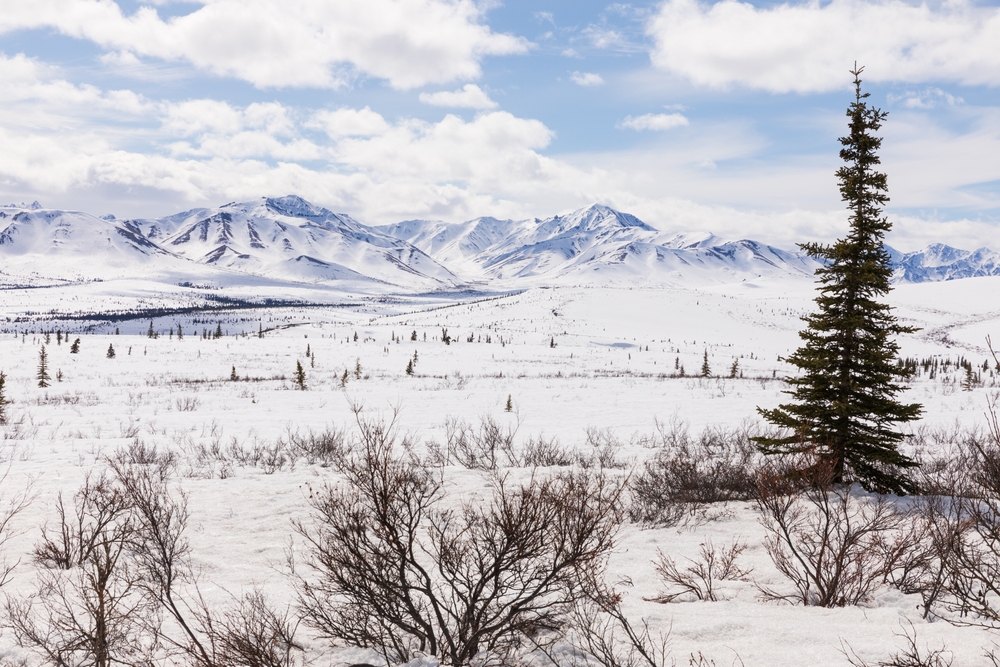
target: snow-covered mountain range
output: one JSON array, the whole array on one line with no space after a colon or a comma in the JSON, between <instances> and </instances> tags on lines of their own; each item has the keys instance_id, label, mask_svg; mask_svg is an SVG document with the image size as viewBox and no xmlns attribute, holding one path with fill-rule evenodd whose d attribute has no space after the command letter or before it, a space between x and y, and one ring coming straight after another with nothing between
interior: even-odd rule
<instances>
[{"instance_id":1,"label":"snow-covered mountain range","mask_svg":"<svg viewBox=\"0 0 1000 667\"><path fill-rule=\"evenodd\" d=\"M727 240L705 233L663 233L633 216L599 204L546 219L506 220L484 217L457 224L415 219L385 226L369 226L291 195L191 210L158 219L117 220L112 216L98 217L81 212L46 209L37 204L0 207L0 273L25 279L105 279L140 276L174 281L185 276L200 280L254 276L300 284L336 284L352 289L446 290L473 283L506 288L542 284L711 284L774 276L811 276L818 264L799 252L783 250L752 240ZM984 248L971 252L936 243L919 252L903 253L890 249L899 282L924 282L1000 274L1000 253Z\"/></svg>"}]
</instances>

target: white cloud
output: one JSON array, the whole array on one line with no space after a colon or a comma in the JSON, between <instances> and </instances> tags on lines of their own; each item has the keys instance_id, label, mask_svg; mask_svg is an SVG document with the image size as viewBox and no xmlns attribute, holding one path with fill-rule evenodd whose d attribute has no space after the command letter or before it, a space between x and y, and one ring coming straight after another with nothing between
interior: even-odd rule
<instances>
[{"instance_id":1,"label":"white cloud","mask_svg":"<svg viewBox=\"0 0 1000 667\"><path fill-rule=\"evenodd\" d=\"M372 224L422 216L458 220L484 215L523 217L563 211L598 201L632 212L660 229L702 229L722 235L754 238L788 247L804 239L830 241L847 228L836 186L836 154L785 156L763 164L757 159L768 142L739 123L694 122L688 131L669 134L670 151L654 141L634 150L567 155L549 155L554 134L544 123L500 111L482 112L469 121L450 114L434 122L405 117L388 119L368 107L305 111L273 102L238 105L208 98L173 102L143 99L130 91L106 91L59 80L59 71L24 56L0 57L0 83L6 99L0 111L0 201L38 199L54 206L81 207L80 201L101 199L100 211L112 200L116 215L165 214L181 208L293 192ZM1000 110L960 104L946 110L963 122L943 125L937 115L900 108L886 126L883 161L894 203L917 209L964 207L971 211L1000 209L997 190L973 184L1000 180ZM986 222L937 223L889 213L897 223L891 241L906 249L934 239L962 245L996 245L997 228ZM680 114L670 111L627 119L644 130L677 124Z\"/></svg>"},{"instance_id":2,"label":"white cloud","mask_svg":"<svg viewBox=\"0 0 1000 667\"><path fill-rule=\"evenodd\" d=\"M890 104L900 104L909 109L929 109L941 106L955 106L964 104L964 100L938 88L929 88L920 92L909 91L902 95L890 94L886 97Z\"/></svg>"},{"instance_id":3,"label":"white cloud","mask_svg":"<svg viewBox=\"0 0 1000 667\"><path fill-rule=\"evenodd\" d=\"M575 71L571 75L571 80L575 83L581 86L588 87L599 86L604 84L604 80L599 74L586 72Z\"/></svg>"},{"instance_id":4,"label":"white cloud","mask_svg":"<svg viewBox=\"0 0 1000 667\"><path fill-rule=\"evenodd\" d=\"M420 93L419 98L420 102L434 106L480 109L492 109L498 106L496 102L490 99L487 93L474 84L466 84L462 89L454 91L443 91L432 93Z\"/></svg>"},{"instance_id":5,"label":"white cloud","mask_svg":"<svg viewBox=\"0 0 1000 667\"><path fill-rule=\"evenodd\" d=\"M525 53L528 42L513 36L495 33L481 22L484 9L471 0L339 0L330 3L307 0L205 0L202 6L187 14L164 20L148 5L127 16L113 0L34 0L29 3L6 3L0 17L0 34L20 29L52 28L68 36L89 40L114 53L116 62L129 63L135 55L186 62L215 74L243 79L259 87L307 86L337 88L360 74L385 79L395 88L403 89L478 77L483 56Z\"/></svg>"},{"instance_id":6,"label":"white cloud","mask_svg":"<svg viewBox=\"0 0 1000 667\"><path fill-rule=\"evenodd\" d=\"M616 126L620 129L632 129L638 131L648 130L663 131L682 126L688 125L689 121L684 115L677 113L670 114L646 114L636 117L628 116Z\"/></svg>"},{"instance_id":7,"label":"white cloud","mask_svg":"<svg viewBox=\"0 0 1000 667\"><path fill-rule=\"evenodd\" d=\"M306 127L322 129L331 139L353 136L372 136L382 134L388 130L390 126L381 115L367 107L359 110L347 108L342 108L332 111L326 110L315 113L306 123Z\"/></svg>"},{"instance_id":8,"label":"white cloud","mask_svg":"<svg viewBox=\"0 0 1000 667\"><path fill-rule=\"evenodd\" d=\"M724 0L710 5L693 0L666 0L646 28L656 44L651 54L653 66L705 86L722 87L734 84L776 92L806 92L829 91L845 87L850 80L847 70L856 62L867 67L863 77L875 81L949 81L970 85L999 85L1000 77L1000 7L977 6L968 0L916 5L898 0L832 0L828 3L815 2L789 3L760 8L738 0Z\"/></svg>"}]
</instances>

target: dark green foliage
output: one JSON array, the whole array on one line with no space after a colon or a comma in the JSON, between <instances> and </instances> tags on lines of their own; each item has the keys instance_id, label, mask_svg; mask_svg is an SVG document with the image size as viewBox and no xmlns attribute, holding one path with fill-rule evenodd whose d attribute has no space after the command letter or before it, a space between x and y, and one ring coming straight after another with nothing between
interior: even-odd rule
<instances>
[{"instance_id":1,"label":"dark green foliage","mask_svg":"<svg viewBox=\"0 0 1000 667\"><path fill-rule=\"evenodd\" d=\"M407 375L413 375L414 373L413 360L409 358L405 371Z\"/></svg>"},{"instance_id":2,"label":"dark green foliage","mask_svg":"<svg viewBox=\"0 0 1000 667\"><path fill-rule=\"evenodd\" d=\"M732 378L737 378L739 374L739 363L737 358L734 358L733 362L730 368L730 372L729 377Z\"/></svg>"},{"instance_id":3,"label":"dark green foliage","mask_svg":"<svg viewBox=\"0 0 1000 667\"><path fill-rule=\"evenodd\" d=\"M551 337L550 340L550 348L555 348L556 346L554 339L554 337Z\"/></svg>"},{"instance_id":4,"label":"dark green foliage","mask_svg":"<svg viewBox=\"0 0 1000 667\"><path fill-rule=\"evenodd\" d=\"M416 341L417 339L417 333L414 329L411 334L410 340L412 341Z\"/></svg>"},{"instance_id":5,"label":"dark green foliage","mask_svg":"<svg viewBox=\"0 0 1000 667\"><path fill-rule=\"evenodd\" d=\"M512 412L513 410L512 396L509 393L505 406L505 412Z\"/></svg>"},{"instance_id":6,"label":"dark green foliage","mask_svg":"<svg viewBox=\"0 0 1000 667\"><path fill-rule=\"evenodd\" d=\"M296 386L301 390L306 390L306 374L300 361L297 360L296 365L296 370L293 379Z\"/></svg>"},{"instance_id":7,"label":"dark green foliage","mask_svg":"<svg viewBox=\"0 0 1000 667\"><path fill-rule=\"evenodd\" d=\"M38 381L38 386L42 388L50 387L50 377L48 371L48 358L46 349L44 345L42 345L39 352L39 360L38 369L36 377Z\"/></svg>"},{"instance_id":8,"label":"dark green foliage","mask_svg":"<svg viewBox=\"0 0 1000 667\"><path fill-rule=\"evenodd\" d=\"M115 358L116 354L112 344L109 344L109 347L106 356L109 359Z\"/></svg>"},{"instance_id":9,"label":"dark green foliage","mask_svg":"<svg viewBox=\"0 0 1000 667\"><path fill-rule=\"evenodd\" d=\"M878 130L887 114L866 104L867 93L861 93L860 69L854 70L856 98L848 109L850 135L839 139L843 147L839 154L846 164L837 171L841 194L851 213L849 235L830 246L812 243L799 246L824 264L816 273L820 284L816 313L803 318L807 326L799 334L804 344L786 360L801 371L796 377L787 378L794 401L771 410L757 409L766 420L788 431L784 437L763 437L754 439L762 451L769 454L803 452L814 455L817 468L829 471L835 484L855 479L871 490L898 493L912 492L915 486L902 472L918 464L897 450L904 437L896 425L917 419L923 410L919 404L904 404L895 399L904 388L896 382L907 375L905 368L897 363L898 346L893 337L916 329L899 325L889 306L877 300L890 292L891 264L882 239L892 225L882 214L882 206L888 201L886 175L875 171L881 139L871 133Z\"/></svg>"},{"instance_id":10,"label":"dark green foliage","mask_svg":"<svg viewBox=\"0 0 1000 667\"><path fill-rule=\"evenodd\" d=\"M709 377L711 374L711 370L708 359L707 350L706 348L703 357L703 363L701 367L701 377Z\"/></svg>"},{"instance_id":11,"label":"dark green foliage","mask_svg":"<svg viewBox=\"0 0 1000 667\"><path fill-rule=\"evenodd\" d=\"M75 354L79 353L80 345L80 339L76 338L72 344L70 348L70 353Z\"/></svg>"},{"instance_id":12,"label":"dark green foliage","mask_svg":"<svg viewBox=\"0 0 1000 667\"><path fill-rule=\"evenodd\" d=\"M236 372L235 365L233 365L231 369L231 373L230 378L231 381L237 381L238 377Z\"/></svg>"},{"instance_id":13,"label":"dark green foliage","mask_svg":"<svg viewBox=\"0 0 1000 667\"><path fill-rule=\"evenodd\" d=\"M6 377L4 373L0 370L0 425L6 424L7 420L6 413L6 407L9 403L5 394L5 387Z\"/></svg>"},{"instance_id":14,"label":"dark green foliage","mask_svg":"<svg viewBox=\"0 0 1000 667\"><path fill-rule=\"evenodd\" d=\"M149 338L154 338L156 334L154 328L153 321L151 320L148 327L147 336Z\"/></svg>"},{"instance_id":15,"label":"dark green foliage","mask_svg":"<svg viewBox=\"0 0 1000 667\"><path fill-rule=\"evenodd\" d=\"M178 341L183 339L183 334L182 327L180 323L178 323L177 326L177 337Z\"/></svg>"},{"instance_id":16,"label":"dark green foliage","mask_svg":"<svg viewBox=\"0 0 1000 667\"><path fill-rule=\"evenodd\" d=\"M222 338L223 334L221 326L221 322L217 323L217 327L214 333L214 339L218 339Z\"/></svg>"}]
</instances>

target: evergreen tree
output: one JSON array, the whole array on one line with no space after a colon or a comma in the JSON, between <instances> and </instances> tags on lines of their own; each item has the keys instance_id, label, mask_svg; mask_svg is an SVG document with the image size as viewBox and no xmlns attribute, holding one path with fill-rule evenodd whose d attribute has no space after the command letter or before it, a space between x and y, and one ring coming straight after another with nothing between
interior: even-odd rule
<instances>
[{"instance_id":1,"label":"evergreen tree","mask_svg":"<svg viewBox=\"0 0 1000 667\"><path fill-rule=\"evenodd\" d=\"M861 93L861 68L854 68L855 101L848 108L850 135L842 138L840 156L846 164L837 171L841 195L851 212L849 235L830 246L812 243L799 246L824 265L816 271L818 281L817 312L804 318L807 327L798 333L804 344L786 360L801 371L798 376L786 378L794 401L770 410L757 409L767 421L788 431L785 436L754 438L764 453L806 452L814 455L817 469L832 474L832 483L859 480L867 489L897 493L913 492L915 486L902 471L918 464L897 449L904 437L896 425L917 419L923 408L918 404L903 404L895 398L904 388L895 381L907 375L905 368L896 363L898 347L893 336L916 330L898 324L889 306L877 300L890 292L891 264L882 239L892 225L882 214L882 206L888 201L886 175L875 170L882 138L875 136L887 114L866 104L867 93Z\"/></svg>"},{"instance_id":2,"label":"evergreen tree","mask_svg":"<svg viewBox=\"0 0 1000 667\"><path fill-rule=\"evenodd\" d=\"M110 359L115 358L116 355L113 346L113 344L109 344L109 347L106 354L106 358Z\"/></svg>"},{"instance_id":3,"label":"evergreen tree","mask_svg":"<svg viewBox=\"0 0 1000 667\"><path fill-rule=\"evenodd\" d=\"M237 381L238 377L236 372L235 365L233 365L231 369L230 380L233 381Z\"/></svg>"},{"instance_id":4,"label":"evergreen tree","mask_svg":"<svg viewBox=\"0 0 1000 667\"><path fill-rule=\"evenodd\" d=\"M178 341L183 339L183 334L182 327L180 323L178 323L177 326L177 337Z\"/></svg>"},{"instance_id":5,"label":"evergreen tree","mask_svg":"<svg viewBox=\"0 0 1000 667\"><path fill-rule=\"evenodd\" d=\"M361 379L362 373L362 368L359 357L356 362L354 373L355 379Z\"/></svg>"},{"instance_id":6,"label":"evergreen tree","mask_svg":"<svg viewBox=\"0 0 1000 667\"><path fill-rule=\"evenodd\" d=\"M730 372L729 377L732 378L737 378L739 373L739 365L738 358L734 358L733 362L730 368Z\"/></svg>"},{"instance_id":7,"label":"evergreen tree","mask_svg":"<svg viewBox=\"0 0 1000 667\"><path fill-rule=\"evenodd\" d=\"M147 336L149 338L154 338L155 336L153 321L151 320L148 327Z\"/></svg>"},{"instance_id":8,"label":"evergreen tree","mask_svg":"<svg viewBox=\"0 0 1000 667\"><path fill-rule=\"evenodd\" d=\"M417 333L414 329L411 334L410 340L413 341L417 341Z\"/></svg>"},{"instance_id":9,"label":"evergreen tree","mask_svg":"<svg viewBox=\"0 0 1000 667\"><path fill-rule=\"evenodd\" d=\"M5 387L6 377L4 373L0 370L0 425L7 424L6 407L9 403L5 394Z\"/></svg>"},{"instance_id":10,"label":"evergreen tree","mask_svg":"<svg viewBox=\"0 0 1000 667\"><path fill-rule=\"evenodd\" d=\"M409 358L405 371L407 375L413 375L414 373L413 360Z\"/></svg>"},{"instance_id":11,"label":"evergreen tree","mask_svg":"<svg viewBox=\"0 0 1000 667\"><path fill-rule=\"evenodd\" d=\"M705 348L703 358L703 363L701 367L701 377L709 377L711 374L711 370L708 359L707 350Z\"/></svg>"},{"instance_id":12,"label":"evergreen tree","mask_svg":"<svg viewBox=\"0 0 1000 667\"><path fill-rule=\"evenodd\" d=\"M308 343L307 346L307 348L305 356L310 357L311 357L311 347Z\"/></svg>"},{"instance_id":13,"label":"evergreen tree","mask_svg":"<svg viewBox=\"0 0 1000 667\"><path fill-rule=\"evenodd\" d=\"M219 322L215 331L214 336L215 339L221 339L223 335L223 332L221 326L221 322Z\"/></svg>"},{"instance_id":14,"label":"evergreen tree","mask_svg":"<svg viewBox=\"0 0 1000 667\"><path fill-rule=\"evenodd\" d=\"M296 369L293 380L297 387L301 390L306 390L306 374L302 365L300 361L297 360L296 365Z\"/></svg>"},{"instance_id":15,"label":"evergreen tree","mask_svg":"<svg viewBox=\"0 0 1000 667\"><path fill-rule=\"evenodd\" d=\"M340 386L342 387L346 387L347 381L348 383L349 373L347 369L345 369L343 374L340 379Z\"/></svg>"},{"instance_id":16,"label":"evergreen tree","mask_svg":"<svg viewBox=\"0 0 1000 667\"><path fill-rule=\"evenodd\" d=\"M38 381L38 386L42 388L50 387L50 377L48 371L48 358L45 345L42 345L39 352L39 357L38 368L36 377Z\"/></svg>"},{"instance_id":17,"label":"evergreen tree","mask_svg":"<svg viewBox=\"0 0 1000 667\"><path fill-rule=\"evenodd\" d=\"M262 321L260 324L259 322L259 327L258 338L264 338L262 326Z\"/></svg>"},{"instance_id":18,"label":"evergreen tree","mask_svg":"<svg viewBox=\"0 0 1000 667\"><path fill-rule=\"evenodd\" d=\"M70 353L75 354L79 353L80 345L80 339L76 338L72 344L70 348Z\"/></svg>"},{"instance_id":19,"label":"evergreen tree","mask_svg":"<svg viewBox=\"0 0 1000 667\"><path fill-rule=\"evenodd\" d=\"M505 412L512 412L513 408L512 399L512 397L509 393L505 406Z\"/></svg>"}]
</instances>

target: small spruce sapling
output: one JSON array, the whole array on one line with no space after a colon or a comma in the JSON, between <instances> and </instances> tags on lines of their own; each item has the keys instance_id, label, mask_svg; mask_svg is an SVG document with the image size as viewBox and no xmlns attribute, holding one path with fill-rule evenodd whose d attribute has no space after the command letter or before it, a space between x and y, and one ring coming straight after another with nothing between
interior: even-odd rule
<instances>
[{"instance_id":1,"label":"small spruce sapling","mask_svg":"<svg viewBox=\"0 0 1000 667\"><path fill-rule=\"evenodd\" d=\"M183 334L182 327L180 323L178 323L177 326L177 337L178 341L183 339Z\"/></svg>"},{"instance_id":2,"label":"small spruce sapling","mask_svg":"<svg viewBox=\"0 0 1000 667\"><path fill-rule=\"evenodd\" d=\"M360 380L362 375L362 367L360 363L360 359L357 357L354 372L355 379Z\"/></svg>"},{"instance_id":3,"label":"small spruce sapling","mask_svg":"<svg viewBox=\"0 0 1000 667\"><path fill-rule=\"evenodd\" d=\"M50 377L48 371L48 358L46 349L44 345L42 345L39 352L39 359L37 375L38 387L45 388L50 386Z\"/></svg>"},{"instance_id":4,"label":"small spruce sapling","mask_svg":"<svg viewBox=\"0 0 1000 667\"><path fill-rule=\"evenodd\" d=\"M79 353L80 345L80 339L76 338L72 344L70 348L70 353L75 354Z\"/></svg>"},{"instance_id":5,"label":"small spruce sapling","mask_svg":"<svg viewBox=\"0 0 1000 667\"><path fill-rule=\"evenodd\" d=\"M349 377L349 372L346 368L343 374L340 379L340 385L342 388L347 386L345 385L347 384Z\"/></svg>"},{"instance_id":6,"label":"small spruce sapling","mask_svg":"<svg viewBox=\"0 0 1000 667\"><path fill-rule=\"evenodd\" d=\"M554 339L554 336L550 338L550 348L555 348L556 346Z\"/></svg>"},{"instance_id":7,"label":"small spruce sapling","mask_svg":"<svg viewBox=\"0 0 1000 667\"><path fill-rule=\"evenodd\" d=\"M106 354L106 358L110 359L115 358L116 355L113 346L113 344L109 344L109 347Z\"/></svg>"},{"instance_id":8,"label":"small spruce sapling","mask_svg":"<svg viewBox=\"0 0 1000 667\"><path fill-rule=\"evenodd\" d=\"M733 362L730 368L729 378L737 378L739 373L739 365L738 358L734 358Z\"/></svg>"},{"instance_id":9,"label":"small spruce sapling","mask_svg":"<svg viewBox=\"0 0 1000 667\"><path fill-rule=\"evenodd\" d=\"M710 365L708 360L707 349L705 349L703 357L703 363L701 367L701 377L710 377L711 373Z\"/></svg>"},{"instance_id":10,"label":"small spruce sapling","mask_svg":"<svg viewBox=\"0 0 1000 667\"><path fill-rule=\"evenodd\" d=\"M231 369L230 380L233 381L237 381L238 377L236 372L235 365L233 365Z\"/></svg>"},{"instance_id":11,"label":"small spruce sapling","mask_svg":"<svg viewBox=\"0 0 1000 667\"><path fill-rule=\"evenodd\" d=\"M413 341L417 341L417 333L414 329L411 334L410 340Z\"/></svg>"},{"instance_id":12,"label":"small spruce sapling","mask_svg":"<svg viewBox=\"0 0 1000 667\"><path fill-rule=\"evenodd\" d=\"M64 376L60 368L59 370L58 368L56 378L58 382L62 382Z\"/></svg>"},{"instance_id":13,"label":"small spruce sapling","mask_svg":"<svg viewBox=\"0 0 1000 667\"><path fill-rule=\"evenodd\" d=\"M7 423L6 411L6 407L9 403L5 394L5 387L6 377L4 373L0 370L0 425Z\"/></svg>"},{"instance_id":14,"label":"small spruce sapling","mask_svg":"<svg viewBox=\"0 0 1000 667\"><path fill-rule=\"evenodd\" d=\"M151 320L148 327L147 336L149 338L154 338L155 336L153 321Z\"/></svg>"},{"instance_id":15,"label":"small spruce sapling","mask_svg":"<svg viewBox=\"0 0 1000 667\"><path fill-rule=\"evenodd\" d=\"M504 407L505 412L513 412L512 396L509 394L506 401L505 408Z\"/></svg>"},{"instance_id":16,"label":"small spruce sapling","mask_svg":"<svg viewBox=\"0 0 1000 667\"><path fill-rule=\"evenodd\" d=\"M412 376L414 373L413 360L409 359L406 367L405 372L408 375Z\"/></svg>"},{"instance_id":17,"label":"small spruce sapling","mask_svg":"<svg viewBox=\"0 0 1000 667\"><path fill-rule=\"evenodd\" d=\"M214 334L214 339L221 339L223 335L223 332L221 326L221 322L219 322L218 324L217 322L217 327Z\"/></svg>"},{"instance_id":18,"label":"small spruce sapling","mask_svg":"<svg viewBox=\"0 0 1000 667\"><path fill-rule=\"evenodd\" d=\"M301 390L306 390L306 374L302 365L298 359L296 365L296 370L294 376L294 382L297 387Z\"/></svg>"}]
</instances>

